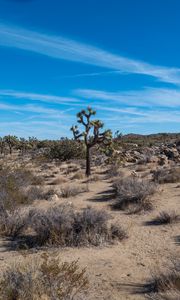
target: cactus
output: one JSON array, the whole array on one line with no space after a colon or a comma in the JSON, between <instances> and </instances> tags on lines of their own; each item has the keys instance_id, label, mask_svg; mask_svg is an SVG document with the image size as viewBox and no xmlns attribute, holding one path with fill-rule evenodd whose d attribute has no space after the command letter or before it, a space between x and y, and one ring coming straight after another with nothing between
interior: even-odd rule
<instances>
[{"instance_id":1,"label":"cactus","mask_svg":"<svg viewBox=\"0 0 180 300\"><path fill-rule=\"evenodd\" d=\"M80 132L77 125L71 127L71 130L73 133L75 140L83 140L86 147L86 175L87 177L91 175L91 169L90 162L91 164L90 153L90 149L94 146L98 144L110 145L112 137L112 133L111 130L105 130L104 132L100 132L104 125L100 120L91 120L92 116L96 115L96 111L95 111L90 107L88 107L87 110L83 110L78 113L77 116L77 122L82 125L84 126L84 131Z\"/></svg>"}]
</instances>

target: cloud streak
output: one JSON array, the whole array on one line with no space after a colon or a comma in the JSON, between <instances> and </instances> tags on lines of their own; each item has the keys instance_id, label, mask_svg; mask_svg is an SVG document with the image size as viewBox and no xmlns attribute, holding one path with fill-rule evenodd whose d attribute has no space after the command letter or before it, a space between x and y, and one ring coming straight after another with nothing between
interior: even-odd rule
<instances>
[{"instance_id":1,"label":"cloud streak","mask_svg":"<svg viewBox=\"0 0 180 300\"><path fill-rule=\"evenodd\" d=\"M81 97L88 99L101 100L106 101L112 101L116 104L127 105L139 107L169 107L171 108L176 107L180 107L180 89L156 88L145 88L141 90L123 91L112 92L100 90L82 89L78 89L74 91L75 94Z\"/></svg>"},{"instance_id":2,"label":"cloud streak","mask_svg":"<svg viewBox=\"0 0 180 300\"><path fill-rule=\"evenodd\" d=\"M31 93L18 91L10 90L0 90L0 96L11 97L17 99L22 99L39 101L49 103L63 104L67 105L75 103L82 102L78 99L68 97L64 97L52 95L43 94Z\"/></svg>"},{"instance_id":3,"label":"cloud streak","mask_svg":"<svg viewBox=\"0 0 180 300\"><path fill-rule=\"evenodd\" d=\"M86 44L60 36L55 36L25 29L0 23L0 46L11 47L33 52L54 58L87 64L104 68L112 71L124 73L141 74L151 76L161 81L176 84L180 84L180 68L175 68L163 67L154 65L138 60L132 59L115 54L97 47Z\"/></svg>"}]
</instances>

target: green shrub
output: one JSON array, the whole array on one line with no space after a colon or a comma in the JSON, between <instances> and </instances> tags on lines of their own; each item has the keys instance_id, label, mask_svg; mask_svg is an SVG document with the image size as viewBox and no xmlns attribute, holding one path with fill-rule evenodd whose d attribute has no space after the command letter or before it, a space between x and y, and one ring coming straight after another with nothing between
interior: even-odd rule
<instances>
[{"instance_id":1,"label":"green shrub","mask_svg":"<svg viewBox=\"0 0 180 300\"><path fill-rule=\"evenodd\" d=\"M47 154L50 159L57 159L61 161L66 161L72 159L80 159L85 158L85 152L84 147L82 142L78 142L73 140L66 139L56 142L51 146L49 151L48 154Z\"/></svg>"}]
</instances>

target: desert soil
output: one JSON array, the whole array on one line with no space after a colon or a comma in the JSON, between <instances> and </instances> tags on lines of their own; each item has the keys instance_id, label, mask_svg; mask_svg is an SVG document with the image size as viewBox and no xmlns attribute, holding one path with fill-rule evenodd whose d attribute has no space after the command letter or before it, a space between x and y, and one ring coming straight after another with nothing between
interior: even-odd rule
<instances>
[{"instance_id":1,"label":"desert soil","mask_svg":"<svg viewBox=\"0 0 180 300\"><path fill-rule=\"evenodd\" d=\"M124 300L137 300L144 299L145 295L140 293L141 287L150 277L152 273L166 268L171 258L177 256L180 249L175 237L179 236L179 224L160 226L145 225L145 222L151 221L160 211L179 211L180 189L177 183L173 184L160 185L159 191L153 196L155 208L152 212L130 215L123 211L112 210L111 205L113 202L111 182L101 174L98 179L94 182L89 183L89 191L80 194L72 198L64 199L56 199L51 201L41 200L36 200L33 205L36 207L41 207L45 208L51 205L56 205L66 201L73 204L79 210L89 206L99 210L104 209L108 211L113 218L111 222L120 224L128 231L128 238L118 243L108 246L79 248L47 249L40 251L31 251L26 254L26 258L38 255L41 252L45 251L53 255L58 254L62 261L67 261L78 260L81 267L86 268L90 283L88 294L86 299L91 300L101 299ZM14 260L19 260L24 259L24 252L14 251L10 251L7 240L1 240L0 245L0 268L2 269L8 264ZM49 171L44 171L39 168L36 172L41 175L49 173L51 175L52 167ZM75 184L82 184L83 180L70 180ZM57 178L62 172L56 167ZM127 166L123 171L128 172Z\"/></svg>"}]
</instances>

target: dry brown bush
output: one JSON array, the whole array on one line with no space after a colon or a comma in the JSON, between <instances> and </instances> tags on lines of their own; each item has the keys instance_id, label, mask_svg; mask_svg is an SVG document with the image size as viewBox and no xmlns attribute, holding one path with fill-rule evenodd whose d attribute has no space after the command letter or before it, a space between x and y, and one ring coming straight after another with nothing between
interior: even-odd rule
<instances>
[{"instance_id":1,"label":"dry brown bush","mask_svg":"<svg viewBox=\"0 0 180 300\"><path fill-rule=\"evenodd\" d=\"M60 263L58 258L51 258L45 253L40 257L23 263L21 262L17 262L10 266L3 272L2 277L0 283L0 299L7 300L36 300L43 299L50 300L54 299L65 300L75 300L80 294L84 294L88 287L88 280L86 274L85 275L86 269L80 269L76 260L70 263L66 262L62 262Z\"/></svg>"},{"instance_id":2,"label":"dry brown bush","mask_svg":"<svg viewBox=\"0 0 180 300\"><path fill-rule=\"evenodd\" d=\"M145 165L137 165L135 169L136 172L143 172L147 170L147 166Z\"/></svg>"},{"instance_id":3,"label":"dry brown bush","mask_svg":"<svg viewBox=\"0 0 180 300\"><path fill-rule=\"evenodd\" d=\"M76 212L72 206L68 205L62 205L50 208L46 211L40 210L34 210L30 211L29 215L26 219L26 225L33 234L34 235L29 235L29 233L24 232L21 236L22 230L16 240L18 249L23 249L46 246L75 247L92 245L97 246L103 244L110 244L117 240L121 240L127 237L126 233L120 225L109 225L108 221L110 217L105 211L98 211L89 207L80 212Z\"/></svg>"},{"instance_id":4,"label":"dry brown bush","mask_svg":"<svg viewBox=\"0 0 180 300\"><path fill-rule=\"evenodd\" d=\"M169 183L173 183L180 182L180 167L174 167L169 169L167 168L162 168L157 170L153 172L153 180L156 182L160 184Z\"/></svg>"},{"instance_id":5,"label":"dry brown bush","mask_svg":"<svg viewBox=\"0 0 180 300\"><path fill-rule=\"evenodd\" d=\"M80 180L84 179L85 175L84 172L80 171L79 171L73 175L71 179L74 180L75 179Z\"/></svg>"},{"instance_id":6,"label":"dry brown bush","mask_svg":"<svg viewBox=\"0 0 180 300\"><path fill-rule=\"evenodd\" d=\"M174 211L169 212L163 211L161 212L160 212L158 216L151 221L152 225L163 225L176 223L180 221L180 216Z\"/></svg>"},{"instance_id":7,"label":"dry brown bush","mask_svg":"<svg viewBox=\"0 0 180 300\"><path fill-rule=\"evenodd\" d=\"M10 211L6 210L3 208L1 208L0 213L0 235L2 236L6 236L10 237L14 239L23 233L28 224L28 212L27 210L23 210L19 208L17 208L14 210Z\"/></svg>"},{"instance_id":8,"label":"dry brown bush","mask_svg":"<svg viewBox=\"0 0 180 300\"><path fill-rule=\"evenodd\" d=\"M67 198L72 197L84 192L88 192L89 190L87 185L78 186L74 185L64 185L66 186L62 187L61 188L60 196L64 198Z\"/></svg>"},{"instance_id":9,"label":"dry brown bush","mask_svg":"<svg viewBox=\"0 0 180 300\"><path fill-rule=\"evenodd\" d=\"M13 209L18 206L23 204L24 205L30 204L32 200L29 196L29 192L28 191L30 186L35 185L39 185L41 181L40 177L34 176L30 171L23 168L17 168L13 169L9 168L6 168L0 171L0 205L6 209Z\"/></svg>"},{"instance_id":10,"label":"dry brown bush","mask_svg":"<svg viewBox=\"0 0 180 300\"><path fill-rule=\"evenodd\" d=\"M144 285L143 290L144 293L149 295L149 299L160 300L176 300L180 299L180 264L179 260L177 260L173 262L171 267L167 271L160 274L153 274L151 279Z\"/></svg>"},{"instance_id":11,"label":"dry brown bush","mask_svg":"<svg viewBox=\"0 0 180 300\"><path fill-rule=\"evenodd\" d=\"M52 185L59 185L67 182L67 179L62 176L60 176L56 178L51 182L48 184Z\"/></svg>"}]
</instances>

